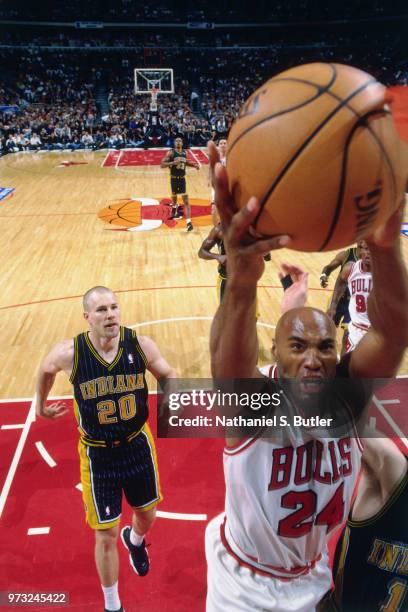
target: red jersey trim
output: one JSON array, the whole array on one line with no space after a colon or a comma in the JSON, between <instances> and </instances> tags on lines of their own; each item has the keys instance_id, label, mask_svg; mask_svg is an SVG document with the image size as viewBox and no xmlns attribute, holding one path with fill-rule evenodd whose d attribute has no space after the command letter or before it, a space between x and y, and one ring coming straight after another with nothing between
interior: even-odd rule
<instances>
[{"instance_id":1,"label":"red jersey trim","mask_svg":"<svg viewBox=\"0 0 408 612\"><path fill-rule=\"evenodd\" d=\"M282 567L269 565L264 565L264 567L269 569L262 570L257 566L245 561L234 552L229 544L225 534L226 516L223 522L220 526L220 535L222 543L227 552L237 561L240 566L245 567L258 574L274 578L286 582L290 581L298 577L308 574L310 570L314 568L317 562L322 558L321 554L307 566L301 566L293 568L290 570ZM269 570L273 570L287 573L293 575L285 576L275 574ZM256 559L245 553L247 557L257 563Z\"/></svg>"}]
</instances>

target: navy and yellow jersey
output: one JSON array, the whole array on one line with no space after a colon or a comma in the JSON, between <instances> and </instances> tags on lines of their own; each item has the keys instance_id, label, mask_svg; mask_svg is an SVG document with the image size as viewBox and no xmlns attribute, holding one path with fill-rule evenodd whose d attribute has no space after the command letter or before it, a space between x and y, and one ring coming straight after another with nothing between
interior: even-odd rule
<instances>
[{"instance_id":1,"label":"navy and yellow jersey","mask_svg":"<svg viewBox=\"0 0 408 612\"><path fill-rule=\"evenodd\" d=\"M137 338L136 332L126 327L120 327L120 337L117 355L111 363L106 362L98 353L90 340L88 331L79 335L74 340L74 365L70 380L74 388L74 411L78 422L81 439L84 443L93 446L114 446L125 440L129 441L136 436L148 418L148 390L145 378L147 360Z\"/></svg>"},{"instance_id":2,"label":"navy and yellow jersey","mask_svg":"<svg viewBox=\"0 0 408 612\"><path fill-rule=\"evenodd\" d=\"M408 611L408 471L383 508L372 518L362 521L353 521L350 517L336 549L333 572L335 587L333 599L337 609L349 612L399 612Z\"/></svg>"},{"instance_id":3,"label":"navy and yellow jersey","mask_svg":"<svg viewBox=\"0 0 408 612\"><path fill-rule=\"evenodd\" d=\"M175 149L171 149L169 157L170 161L176 161L180 162L176 165L170 166L170 174L171 178L183 178L186 176L186 172L187 156L186 151L183 150L179 152Z\"/></svg>"},{"instance_id":4,"label":"navy and yellow jersey","mask_svg":"<svg viewBox=\"0 0 408 612\"><path fill-rule=\"evenodd\" d=\"M359 257L358 256L358 251L357 247L352 247L348 249L347 250L343 262L341 266L341 270L343 269L346 264L350 262L354 263L354 262L358 261ZM347 300L347 304L351 296L350 295L348 289L348 287L346 287L344 294L341 299L343 300Z\"/></svg>"},{"instance_id":5,"label":"navy and yellow jersey","mask_svg":"<svg viewBox=\"0 0 408 612\"><path fill-rule=\"evenodd\" d=\"M339 300L337 306L335 315L334 320L336 327L341 324L342 327L346 329L347 325L350 321L350 317L348 308L349 304L350 296L349 291L347 285L342 296ZM341 271L346 264L350 262L354 262L358 260L358 251L357 247L352 247L347 250L345 256L341 265ZM330 305L331 300L329 300Z\"/></svg>"},{"instance_id":6,"label":"navy and yellow jersey","mask_svg":"<svg viewBox=\"0 0 408 612\"><path fill-rule=\"evenodd\" d=\"M342 265L341 266L341 270L347 263L351 262L354 263L354 262L358 261L359 257L358 256L358 251L357 247L350 247L346 252Z\"/></svg>"}]
</instances>

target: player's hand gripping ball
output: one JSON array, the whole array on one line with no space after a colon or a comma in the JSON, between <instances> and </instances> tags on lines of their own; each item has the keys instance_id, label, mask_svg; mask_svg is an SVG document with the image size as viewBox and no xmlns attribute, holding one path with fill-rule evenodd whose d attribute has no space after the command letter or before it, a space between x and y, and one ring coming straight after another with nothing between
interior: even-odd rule
<instances>
[{"instance_id":1,"label":"player's hand gripping ball","mask_svg":"<svg viewBox=\"0 0 408 612\"><path fill-rule=\"evenodd\" d=\"M390 110L385 102L386 88L368 74L352 67L336 64L314 63L293 68L270 79L247 100L229 134L227 166L230 186L235 202L242 208L253 194L260 199L261 209L253 225L258 236L291 235L291 248L303 251L322 251L339 249L370 235L390 217L402 201L407 176L408 158L406 144L398 137Z\"/></svg>"}]
</instances>

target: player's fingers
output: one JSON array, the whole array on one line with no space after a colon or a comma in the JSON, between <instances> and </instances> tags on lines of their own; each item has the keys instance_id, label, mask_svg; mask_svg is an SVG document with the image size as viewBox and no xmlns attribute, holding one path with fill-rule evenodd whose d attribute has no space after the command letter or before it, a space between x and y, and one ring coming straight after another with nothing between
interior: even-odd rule
<instances>
[{"instance_id":1,"label":"player's fingers","mask_svg":"<svg viewBox=\"0 0 408 612\"><path fill-rule=\"evenodd\" d=\"M209 154L210 166L213 168L218 161L220 161L219 151L218 151L217 147L214 142L214 141L211 140L207 142L208 154Z\"/></svg>"},{"instance_id":2,"label":"player's fingers","mask_svg":"<svg viewBox=\"0 0 408 612\"><path fill-rule=\"evenodd\" d=\"M263 238L257 234L252 225L258 214L260 207L258 199L254 197L251 197L245 206L234 215L231 222L231 230L230 235L233 242L239 243L241 238L245 235L248 235L249 242L253 242Z\"/></svg>"},{"instance_id":3,"label":"player's fingers","mask_svg":"<svg viewBox=\"0 0 408 612\"><path fill-rule=\"evenodd\" d=\"M283 263L282 266L288 275L289 275L298 277L305 272L302 268L294 264Z\"/></svg>"},{"instance_id":4,"label":"player's fingers","mask_svg":"<svg viewBox=\"0 0 408 612\"><path fill-rule=\"evenodd\" d=\"M236 211L236 207L235 206L229 190L227 173L225 168L219 163L216 164L214 172L214 180L213 184L215 192L215 201L222 225L224 228L229 225Z\"/></svg>"},{"instance_id":5,"label":"player's fingers","mask_svg":"<svg viewBox=\"0 0 408 612\"><path fill-rule=\"evenodd\" d=\"M309 273L304 272L300 275L299 280L299 281L303 287L307 289L308 287L308 281Z\"/></svg>"},{"instance_id":6,"label":"player's fingers","mask_svg":"<svg viewBox=\"0 0 408 612\"><path fill-rule=\"evenodd\" d=\"M64 416L68 411L68 409L66 408L60 408L62 409L58 409L52 412L52 416L53 418L57 418L61 416Z\"/></svg>"},{"instance_id":7,"label":"player's fingers","mask_svg":"<svg viewBox=\"0 0 408 612\"><path fill-rule=\"evenodd\" d=\"M60 411L63 410L67 408L65 403L59 403L59 402L53 406L56 411Z\"/></svg>"},{"instance_id":8,"label":"player's fingers","mask_svg":"<svg viewBox=\"0 0 408 612\"><path fill-rule=\"evenodd\" d=\"M262 240L258 240L252 244L239 249L240 254L249 256L254 255L263 255L270 251L275 250L286 247L290 244L290 237L286 235L282 235Z\"/></svg>"},{"instance_id":9,"label":"player's fingers","mask_svg":"<svg viewBox=\"0 0 408 612\"><path fill-rule=\"evenodd\" d=\"M65 407L65 403L60 401L55 401L57 402L53 402L47 405L47 408L50 410L55 410L59 408L60 407Z\"/></svg>"}]
</instances>

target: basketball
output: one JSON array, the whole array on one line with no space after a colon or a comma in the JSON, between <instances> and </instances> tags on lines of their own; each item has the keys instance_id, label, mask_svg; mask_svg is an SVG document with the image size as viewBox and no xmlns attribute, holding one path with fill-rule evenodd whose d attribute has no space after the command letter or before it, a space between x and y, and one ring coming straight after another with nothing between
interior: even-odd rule
<instances>
[{"instance_id":1,"label":"basketball","mask_svg":"<svg viewBox=\"0 0 408 612\"><path fill-rule=\"evenodd\" d=\"M292 68L273 77L251 95L242 108L229 133L227 165L230 189L239 207L243 207L251 196L259 197L261 209L254 223L254 229L257 237L289 234L293 241L291 248L302 251L324 251L342 248L370 234L387 220L402 200L406 179L406 168L403 163L403 143L398 137L390 110L385 102L386 88L370 75L356 68L338 64L313 63Z\"/></svg>"}]
</instances>

